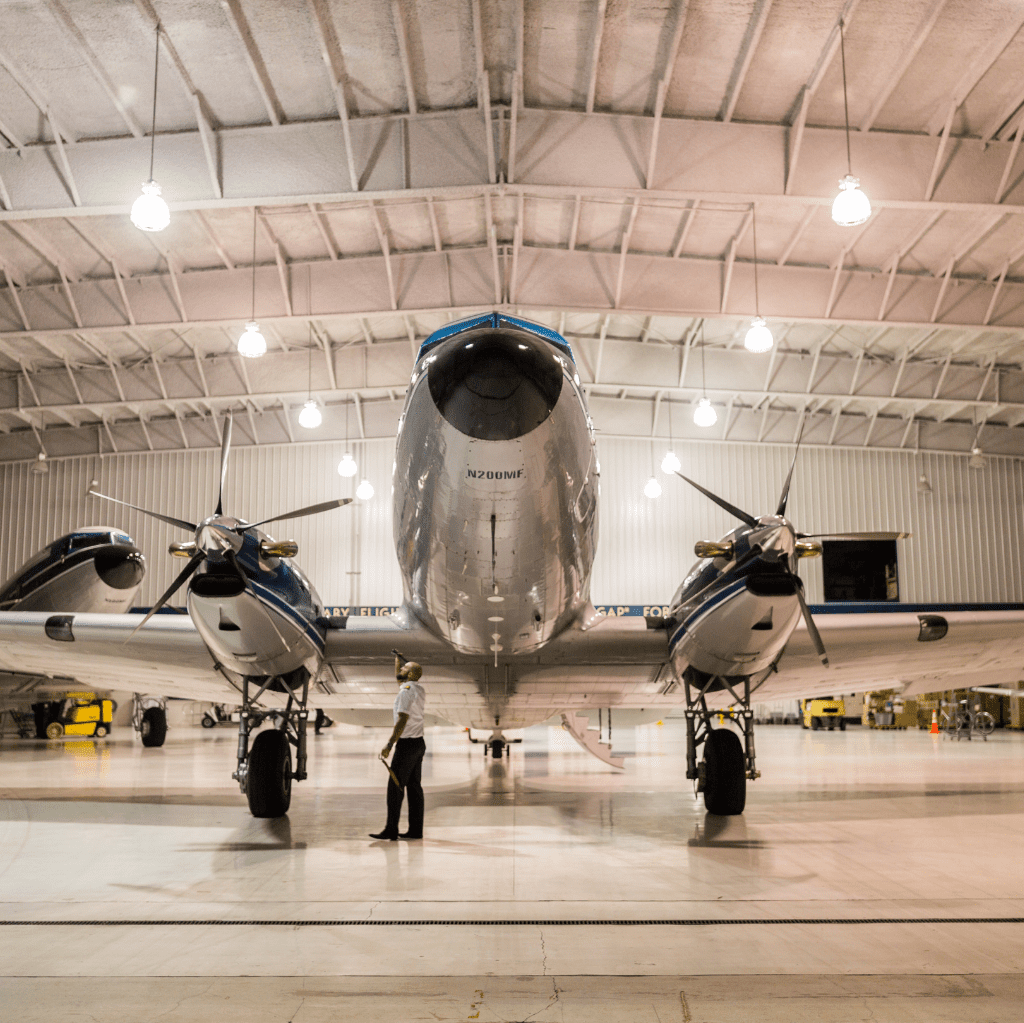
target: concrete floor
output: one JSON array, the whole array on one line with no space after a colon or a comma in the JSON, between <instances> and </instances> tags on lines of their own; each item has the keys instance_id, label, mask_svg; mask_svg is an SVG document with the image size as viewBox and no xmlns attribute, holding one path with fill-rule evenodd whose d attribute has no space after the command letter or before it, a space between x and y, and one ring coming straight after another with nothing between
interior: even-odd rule
<instances>
[{"instance_id":1,"label":"concrete floor","mask_svg":"<svg viewBox=\"0 0 1024 1023\"><path fill-rule=\"evenodd\" d=\"M531 728L508 760L494 765L456 729L433 729L426 738L427 837L423 843L374 843L366 835L383 823L384 768L373 759L386 733L335 728L311 740L310 780L295 787L291 814L277 822L251 819L233 781L233 731L174 728L164 748L146 751L125 729L106 742L0 740L0 1020L189 1021L449 1020L710 1023L737 1021L1024 1021L1024 923L977 921L1024 916L1020 856L1024 843L1024 734L1000 731L988 742L959 743L917 732L805 732L795 727L760 727L756 735L763 778L751 786L743 818L708 818L686 782L682 721L671 720L615 736L630 755L621 774L591 759L558 729Z\"/></svg>"}]
</instances>

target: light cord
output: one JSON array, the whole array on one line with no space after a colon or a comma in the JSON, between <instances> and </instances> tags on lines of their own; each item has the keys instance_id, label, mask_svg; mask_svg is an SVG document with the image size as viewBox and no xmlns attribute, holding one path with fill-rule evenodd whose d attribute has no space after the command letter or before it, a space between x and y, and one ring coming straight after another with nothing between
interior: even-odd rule
<instances>
[{"instance_id":1,"label":"light cord","mask_svg":"<svg viewBox=\"0 0 1024 1023\"><path fill-rule=\"evenodd\" d=\"M155 150L155 131L157 100L157 89L161 26L158 20L156 27L156 42L154 68L154 77L151 131L151 156L149 180L153 181Z\"/></svg>"},{"instance_id":2,"label":"light cord","mask_svg":"<svg viewBox=\"0 0 1024 1023\"><path fill-rule=\"evenodd\" d=\"M257 210L254 204L253 211L253 233L252 256L252 286L251 321L255 321L255 305L256 283L256 244L257 222Z\"/></svg>"},{"instance_id":3,"label":"light cord","mask_svg":"<svg viewBox=\"0 0 1024 1023\"><path fill-rule=\"evenodd\" d=\"M756 225L756 203L752 203L751 207L753 243L754 277L755 301L755 315L759 317L758 265L757 256Z\"/></svg>"},{"instance_id":4,"label":"light cord","mask_svg":"<svg viewBox=\"0 0 1024 1023\"><path fill-rule=\"evenodd\" d=\"M848 158L848 175L852 176L852 164L850 142L850 129L848 105L846 68L845 59L844 28L844 21L841 17L839 21L842 71L845 125L847 156Z\"/></svg>"}]
</instances>

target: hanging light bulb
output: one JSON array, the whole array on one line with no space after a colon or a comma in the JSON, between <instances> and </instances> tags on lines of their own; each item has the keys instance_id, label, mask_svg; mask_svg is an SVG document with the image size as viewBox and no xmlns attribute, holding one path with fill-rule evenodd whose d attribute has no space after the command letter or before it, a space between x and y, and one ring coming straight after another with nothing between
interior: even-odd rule
<instances>
[{"instance_id":1,"label":"hanging light bulb","mask_svg":"<svg viewBox=\"0 0 1024 1023\"><path fill-rule=\"evenodd\" d=\"M717 413L707 397L702 397L699 401L695 409L693 418L696 425L703 428L712 427L717 421Z\"/></svg>"},{"instance_id":2,"label":"hanging light bulb","mask_svg":"<svg viewBox=\"0 0 1024 1023\"><path fill-rule=\"evenodd\" d=\"M130 218L132 222L138 229L151 232L163 231L168 225L170 220L170 212L166 202L161 195L161 188L155 181L151 180L142 184L142 193L135 201L131 209Z\"/></svg>"},{"instance_id":3,"label":"hanging light bulb","mask_svg":"<svg viewBox=\"0 0 1024 1023\"><path fill-rule=\"evenodd\" d=\"M163 231L169 225L170 213L167 204L162 197L160 187L153 178L155 154L155 136L160 39L161 26L158 22L156 29L156 40L154 64L154 79L151 130L151 145L149 178L142 186L142 193L133 203L130 214L131 221L138 229L149 232Z\"/></svg>"},{"instance_id":4,"label":"hanging light bulb","mask_svg":"<svg viewBox=\"0 0 1024 1023\"><path fill-rule=\"evenodd\" d=\"M666 454L663 459L661 464L661 468L664 473L671 475L677 472L681 469L681 463L674 451L670 450Z\"/></svg>"},{"instance_id":5,"label":"hanging light bulb","mask_svg":"<svg viewBox=\"0 0 1024 1023\"><path fill-rule=\"evenodd\" d=\"M648 480L644 488L644 495L650 499L655 499L661 496L662 492L662 487L653 474Z\"/></svg>"},{"instance_id":6,"label":"hanging light bulb","mask_svg":"<svg viewBox=\"0 0 1024 1023\"><path fill-rule=\"evenodd\" d=\"M839 182L840 191L834 199L831 212L832 218L838 226L857 226L867 221L871 214L871 206L868 198L859 186L859 179L851 174L847 174Z\"/></svg>"},{"instance_id":7,"label":"hanging light bulb","mask_svg":"<svg viewBox=\"0 0 1024 1023\"><path fill-rule=\"evenodd\" d=\"M987 464L987 458L977 442L976 441L970 452L970 456L968 462L969 467L977 470L984 469Z\"/></svg>"},{"instance_id":8,"label":"hanging light bulb","mask_svg":"<svg viewBox=\"0 0 1024 1023\"><path fill-rule=\"evenodd\" d=\"M919 476L917 484L917 493L924 495L930 495L932 492L932 488L926 474L923 471Z\"/></svg>"},{"instance_id":9,"label":"hanging light bulb","mask_svg":"<svg viewBox=\"0 0 1024 1023\"><path fill-rule=\"evenodd\" d=\"M752 320L751 325L745 336L744 347L752 353L763 353L769 351L774 343L774 338L763 317L755 316Z\"/></svg>"},{"instance_id":10,"label":"hanging light bulb","mask_svg":"<svg viewBox=\"0 0 1024 1023\"><path fill-rule=\"evenodd\" d=\"M833 221L839 226L850 227L859 225L867 221L871 214L871 207L868 198L859 188L859 179L852 174L852 160L850 138L850 125L846 76L844 20L841 15L839 20L846 146L847 158L847 173L839 182L840 190L833 203L831 213Z\"/></svg>"},{"instance_id":11,"label":"hanging light bulb","mask_svg":"<svg viewBox=\"0 0 1024 1023\"><path fill-rule=\"evenodd\" d=\"M356 497L363 501L368 500L374 496L374 489L372 485L365 477L359 484L356 490Z\"/></svg>"},{"instance_id":12,"label":"hanging light bulb","mask_svg":"<svg viewBox=\"0 0 1024 1023\"><path fill-rule=\"evenodd\" d=\"M305 403L299 414L298 419L299 425L308 429L314 429L320 426L322 422L322 415L319 409L316 401L311 399Z\"/></svg>"},{"instance_id":13,"label":"hanging light bulb","mask_svg":"<svg viewBox=\"0 0 1024 1023\"><path fill-rule=\"evenodd\" d=\"M357 464L350 453L346 452L339 463L338 468L338 473L343 477L349 478L354 476L357 471Z\"/></svg>"},{"instance_id":14,"label":"hanging light bulb","mask_svg":"<svg viewBox=\"0 0 1024 1023\"><path fill-rule=\"evenodd\" d=\"M246 325L245 330L238 340L237 349L242 356L248 358L257 358L263 356L268 348L264 337L259 331L259 325L254 321L249 321Z\"/></svg>"}]
</instances>

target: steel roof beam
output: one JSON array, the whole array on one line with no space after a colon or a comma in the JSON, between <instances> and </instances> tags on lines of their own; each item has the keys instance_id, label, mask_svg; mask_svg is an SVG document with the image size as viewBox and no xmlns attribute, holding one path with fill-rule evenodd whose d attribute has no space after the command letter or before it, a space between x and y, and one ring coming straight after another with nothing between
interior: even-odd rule
<instances>
[{"instance_id":1,"label":"steel roof beam","mask_svg":"<svg viewBox=\"0 0 1024 1023\"><path fill-rule=\"evenodd\" d=\"M517 183L490 187L491 195L581 196L689 204L768 202L803 213L809 205L830 206L834 192L834 178L846 163L842 130L805 128L806 168L787 175L787 126L695 121L662 116L656 165L650 176L625 139L635 137L646 152L656 120L651 116L522 109L518 115L520 145L539 155L516 170ZM352 202L355 191L340 173L350 149L337 120L286 125L209 129L206 147L200 130L173 133L161 141L161 164L168 179L176 182L174 194L165 194L172 210ZM364 194L375 201L481 196L493 178L493 140L489 132L480 144L473 111L461 110L403 116L410 124L408 162L388 137L393 118L353 118L349 136L360 153L376 153ZM858 164L871 168L871 181L865 181L875 208L1024 213L1018 188L1002 203L991 202L1004 173L1011 142L984 145L969 139L952 148L933 199L924 201L936 145L934 138L907 133L871 132L860 140ZM126 198L136 192L135 170L143 158L146 139L81 140L66 154L82 204L69 203L66 182L50 157L50 145L26 145L19 159L15 150L0 150L0 168L15 209L0 211L0 221L23 220L61 216L128 215ZM208 149L218 153L220 179L232 181L232 196L218 198L206 167ZM431 187L406 187L407 164L415 169L430 166ZM472 152L464 159L437 164L437 147L465 152L468 134ZM735 168L750 165L758 167L757 186L743 187ZM337 159L296 159L306 152L335 152ZM579 152L602 152L601 160L579 160ZM659 188L646 187L650 178L658 180ZM819 170L834 165L835 175Z\"/></svg>"}]
</instances>

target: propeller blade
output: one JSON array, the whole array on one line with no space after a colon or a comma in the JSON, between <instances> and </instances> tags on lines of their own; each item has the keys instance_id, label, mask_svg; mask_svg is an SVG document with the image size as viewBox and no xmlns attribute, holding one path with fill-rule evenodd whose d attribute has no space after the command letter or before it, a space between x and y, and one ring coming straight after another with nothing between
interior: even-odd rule
<instances>
[{"instance_id":1,"label":"propeller blade","mask_svg":"<svg viewBox=\"0 0 1024 1023\"><path fill-rule=\"evenodd\" d=\"M894 531L870 531L866 532L842 532L811 534L798 533L797 537L801 539L809 538L814 539L847 540L898 540L911 538L912 534L908 532Z\"/></svg>"},{"instance_id":2,"label":"propeller blade","mask_svg":"<svg viewBox=\"0 0 1024 1023\"><path fill-rule=\"evenodd\" d=\"M189 577L193 574L205 557L205 553L199 551L190 558L189 562L159 599L125 641L126 645L135 635L168 601L171 597Z\"/></svg>"},{"instance_id":3,"label":"propeller blade","mask_svg":"<svg viewBox=\"0 0 1024 1023\"><path fill-rule=\"evenodd\" d=\"M803 433L805 420L803 420L800 427L800 431L796 441L796 447L789 471L785 481L776 514L778 516L784 516L786 510L791 482L798 456Z\"/></svg>"},{"instance_id":4,"label":"propeller blade","mask_svg":"<svg viewBox=\"0 0 1024 1023\"><path fill-rule=\"evenodd\" d=\"M222 514L223 502L223 493L231 442L232 426L232 415L229 410L222 431L221 459L220 472L220 482L218 496L218 501L215 514L219 516Z\"/></svg>"},{"instance_id":5,"label":"propeller blade","mask_svg":"<svg viewBox=\"0 0 1024 1023\"><path fill-rule=\"evenodd\" d=\"M280 631L273 617L263 604L253 587L250 580L239 563L233 550L229 549L224 551L224 555L239 577L248 592L255 600L278 638L286 649L290 651L291 647Z\"/></svg>"},{"instance_id":6,"label":"propeller blade","mask_svg":"<svg viewBox=\"0 0 1024 1023\"><path fill-rule=\"evenodd\" d=\"M194 533L198 526L189 522L149 510L121 500L104 495L90 489L87 495L117 503L169 524Z\"/></svg>"},{"instance_id":7,"label":"propeller blade","mask_svg":"<svg viewBox=\"0 0 1024 1023\"><path fill-rule=\"evenodd\" d=\"M802 586L798 586L796 592L808 633L824 667L829 667L829 662L823 642L812 615L804 597Z\"/></svg>"},{"instance_id":8,"label":"propeller blade","mask_svg":"<svg viewBox=\"0 0 1024 1023\"><path fill-rule=\"evenodd\" d=\"M752 516L701 486L676 470L676 475L683 479L700 492L726 511L733 515L750 527L757 527L759 524L756 518Z\"/></svg>"},{"instance_id":9,"label":"propeller blade","mask_svg":"<svg viewBox=\"0 0 1024 1023\"><path fill-rule=\"evenodd\" d=\"M287 519L293 519L322 513L352 503L352 497L342 499L335 499L278 515L244 526L237 527L239 532L243 532L248 529Z\"/></svg>"}]
</instances>

